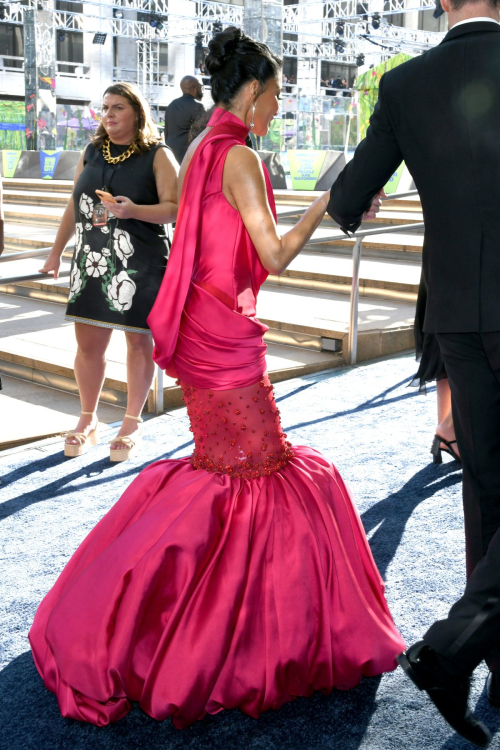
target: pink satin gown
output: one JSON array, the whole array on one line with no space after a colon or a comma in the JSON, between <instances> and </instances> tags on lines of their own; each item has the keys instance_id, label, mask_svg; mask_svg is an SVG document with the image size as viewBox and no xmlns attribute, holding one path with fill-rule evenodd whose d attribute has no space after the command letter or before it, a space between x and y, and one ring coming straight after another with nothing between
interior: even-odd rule
<instances>
[{"instance_id":1,"label":"pink satin gown","mask_svg":"<svg viewBox=\"0 0 500 750\"><path fill-rule=\"evenodd\" d=\"M393 623L384 596L384 589L353 502L337 470L318 451L286 442L265 367L264 327L255 317L255 300L266 275L239 215L222 194L223 163L230 147L243 144L247 131L236 117L218 108L210 123L212 129L195 152L184 182L179 219L164 283L149 320L156 341L155 359L180 379L196 445L191 458L155 462L142 472L79 547L39 607L30 634L34 660L47 688L56 694L62 715L102 726L122 718L135 700L148 715L160 721L170 716L176 727L185 727L209 713L236 707L252 716L314 691L353 688L365 677L392 670L404 644ZM272 190L266 173L269 204L274 211Z\"/></svg>"}]
</instances>

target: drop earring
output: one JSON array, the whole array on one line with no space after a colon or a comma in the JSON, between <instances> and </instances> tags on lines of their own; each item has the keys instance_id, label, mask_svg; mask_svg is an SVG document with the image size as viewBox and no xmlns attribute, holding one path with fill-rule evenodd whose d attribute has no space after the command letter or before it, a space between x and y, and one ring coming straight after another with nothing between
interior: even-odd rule
<instances>
[{"instance_id":1,"label":"drop earring","mask_svg":"<svg viewBox=\"0 0 500 750\"><path fill-rule=\"evenodd\" d=\"M249 128L251 130L253 130L255 123L255 115L256 105L255 102L252 106L252 119Z\"/></svg>"}]
</instances>

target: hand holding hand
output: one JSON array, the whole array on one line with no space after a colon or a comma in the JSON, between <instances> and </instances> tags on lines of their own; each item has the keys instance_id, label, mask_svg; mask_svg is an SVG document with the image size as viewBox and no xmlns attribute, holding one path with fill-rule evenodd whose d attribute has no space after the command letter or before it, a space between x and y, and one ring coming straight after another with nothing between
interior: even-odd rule
<instances>
[{"instance_id":1,"label":"hand holding hand","mask_svg":"<svg viewBox=\"0 0 500 750\"><path fill-rule=\"evenodd\" d=\"M51 251L43 266L39 270L40 273L48 274L52 274L55 280L59 279L58 278L61 261L61 255L52 251Z\"/></svg>"},{"instance_id":2,"label":"hand holding hand","mask_svg":"<svg viewBox=\"0 0 500 750\"><path fill-rule=\"evenodd\" d=\"M377 213L379 212L382 200L383 199L387 198L384 190L383 189L377 193L372 200L371 206L369 208L363 215L363 220L375 219Z\"/></svg>"},{"instance_id":3,"label":"hand holding hand","mask_svg":"<svg viewBox=\"0 0 500 750\"><path fill-rule=\"evenodd\" d=\"M103 201L104 206L118 219L127 219L134 218L137 206L129 198L122 196L115 196L116 203L112 203L105 201Z\"/></svg>"}]
</instances>

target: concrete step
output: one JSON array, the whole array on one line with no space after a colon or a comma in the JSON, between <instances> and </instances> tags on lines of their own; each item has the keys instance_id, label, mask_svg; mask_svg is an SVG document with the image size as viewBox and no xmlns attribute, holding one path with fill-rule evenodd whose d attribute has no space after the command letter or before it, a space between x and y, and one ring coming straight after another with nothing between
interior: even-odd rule
<instances>
[{"instance_id":1,"label":"concrete step","mask_svg":"<svg viewBox=\"0 0 500 750\"><path fill-rule=\"evenodd\" d=\"M73 367L76 345L73 324L64 320L65 307L59 304L7 294L0 294L0 322L3 336L0 342L0 372L12 377L66 392L74 395L78 393ZM273 382L333 368L345 364L345 359L340 352L305 350L297 347L271 343L268 347L267 359L270 376ZM125 335L115 330L108 351L105 382L101 396L101 402L124 408L127 400ZM164 387L164 408L173 408L182 404L181 392L174 380L165 376ZM151 391L146 410L151 411L153 407L153 394ZM58 281L53 292L54 296L60 293L60 285Z\"/></svg>"},{"instance_id":2,"label":"concrete step","mask_svg":"<svg viewBox=\"0 0 500 750\"><path fill-rule=\"evenodd\" d=\"M42 248L46 247L50 248L55 240L56 232L56 227L42 227L34 225L30 226L20 223L19 224L7 222L4 229L5 243L4 254Z\"/></svg>"},{"instance_id":3,"label":"concrete step","mask_svg":"<svg viewBox=\"0 0 500 750\"><path fill-rule=\"evenodd\" d=\"M409 232L390 232L363 238L363 254L366 249L372 250L395 252L402 254L421 254L424 238L423 234L407 231ZM332 246L353 248L355 240L348 237L339 229L324 227L320 225L307 244L305 248L319 252L331 252ZM279 230L283 234L286 230L286 226L278 224ZM366 222L362 229L370 228Z\"/></svg>"},{"instance_id":4,"label":"concrete step","mask_svg":"<svg viewBox=\"0 0 500 750\"><path fill-rule=\"evenodd\" d=\"M53 227L58 227L65 209L63 206L59 207L48 207L38 205L35 210L32 206L19 203L6 204L5 211L5 221L12 223L34 226L33 225L44 227L48 226Z\"/></svg>"},{"instance_id":5,"label":"concrete step","mask_svg":"<svg viewBox=\"0 0 500 750\"><path fill-rule=\"evenodd\" d=\"M350 297L346 294L273 286L261 289L257 309L258 318L271 328L268 335L275 341L313 349L339 351L347 358L350 308ZM375 299L360 295L358 322L358 361L374 358L413 348L413 327L415 308L413 300L408 302L390 299Z\"/></svg>"},{"instance_id":6,"label":"concrete step","mask_svg":"<svg viewBox=\"0 0 500 750\"><path fill-rule=\"evenodd\" d=\"M337 246L330 246L331 252L327 254L311 250L302 252L280 276L270 275L265 285L293 289L346 294L350 294L352 281L352 270L351 247L340 248L345 252L337 252ZM398 254L395 259L382 257L387 253L378 252L378 258L362 257L360 269L360 295L369 297L398 300L412 303L416 301L420 276L420 268L419 257L407 260ZM46 279L17 283L8 287L1 285L1 278L16 275L31 275L37 272L41 264L42 260L33 258L3 264L0 268L0 289L4 292L50 301L59 301L65 304L69 282L67 277L54 282ZM68 261L72 251L68 248L62 268L69 269Z\"/></svg>"},{"instance_id":7,"label":"concrete step","mask_svg":"<svg viewBox=\"0 0 500 750\"><path fill-rule=\"evenodd\" d=\"M352 259L346 255L328 255L309 251L301 253L280 276L270 275L265 286L276 286L313 291L350 294L352 280ZM416 302L420 277L420 264L406 262L400 259L395 260L374 260L362 257L360 268L360 295L367 297L373 297L412 302Z\"/></svg>"},{"instance_id":8,"label":"concrete step","mask_svg":"<svg viewBox=\"0 0 500 750\"><path fill-rule=\"evenodd\" d=\"M53 437L75 428L80 411L80 402L77 396L30 382L11 377L2 375L3 389L0 393L0 451L16 448L25 444ZM99 430L102 440L108 432L110 438L116 433L118 424L122 421L125 409L101 403L98 410Z\"/></svg>"},{"instance_id":9,"label":"concrete step","mask_svg":"<svg viewBox=\"0 0 500 750\"><path fill-rule=\"evenodd\" d=\"M56 180L34 179L25 179L9 178L3 177L3 185L5 190L15 190L25 192L39 191L48 192L66 193L69 198L73 188L73 181L69 180Z\"/></svg>"},{"instance_id":10,"label":"concrete step","mask_svg":"<svg viewBox=\"0 0 500 750\"><path fill-rule=\"evenodd\" d=\"M400 225L411 224L423 221L423 214L421 210L414 209L388 208L384 205L375 218L363 223L365 229L375 226L382 225ZM298 205L295 209L290 206L285 205L281 206L277 206L277 217L279 222L293 226L303 213L304 207ZM326 213L321 223L321 227L332 227L339 228L338 224Z\"/></svg>"},{"instance_id":11,"label":"concrete step","mask_svg":"<svg viewBox=\"0 0 500 750\"><path fill-rule=\"evenodd\" d=\"M315 200L322 195L322 191L304 191L282 190L274 190L276 205L282 207L287 206L291 208L296 207L306 208ZM401 198L390 196L383 201L383 206L388 210L414 210L421 211L421 204L419 195L414 195Z\"/></svg>"},{"instance_id":12,"label":"concrete step","mask_svg":"<svg viewBox=\"0 0 500 750\"><path fill-rule=\"evenodd\" d=\"M30 191L14 190L4 189L3 196L4 203L8 205L13 204L20 205L33 205L51 207L61 207L65 208L70 195L59 191L55 192L43 191Z\"/></svg>"}]
</instances>

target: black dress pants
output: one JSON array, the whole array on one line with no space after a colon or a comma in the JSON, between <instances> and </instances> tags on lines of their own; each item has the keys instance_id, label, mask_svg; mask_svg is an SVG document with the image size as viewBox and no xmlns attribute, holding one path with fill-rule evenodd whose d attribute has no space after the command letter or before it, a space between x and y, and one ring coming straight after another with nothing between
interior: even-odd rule
<instances>
[{"instance_id":1,"label":"black dress pants","mask_svg":"<svg viewBox=\"0 0 500 750\"><path fill-rule=\"evenodd\" d=\"M451 609L446 619L433 624L423 639L451 664L458 674L469 674L484 658L491 670L500 671L500 332L487 333L460 333L436 334L448 376L452 395L454 425L463 468L463 492L468 582L463 596Z\"/></svg>"}]
</instances>

